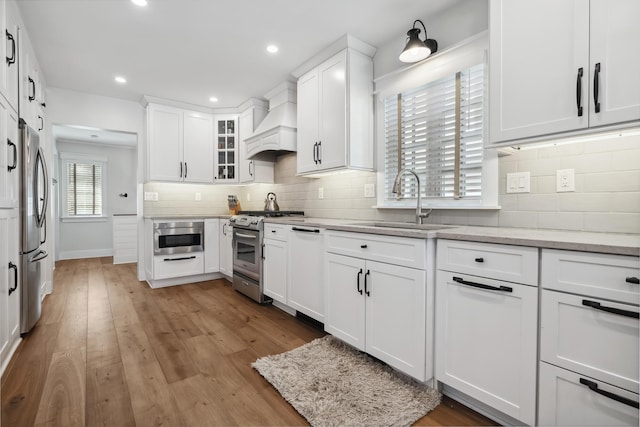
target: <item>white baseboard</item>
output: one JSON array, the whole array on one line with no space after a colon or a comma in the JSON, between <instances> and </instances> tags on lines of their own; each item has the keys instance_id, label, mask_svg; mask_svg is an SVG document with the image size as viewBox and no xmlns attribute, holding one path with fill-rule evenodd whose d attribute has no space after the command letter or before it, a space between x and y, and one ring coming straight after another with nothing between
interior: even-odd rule
<instances>
[{"instance_id":1,"label":"white baseboard","mask_svg":"<svg viewBox=\"0 0 640 427\"><path fill-rule=\"evenodd\" d=\"M110 247L105 249L80 250L74 251L60 251L58 260L93 258L113 256L113 251Z\"/></svg>"}]
</instances>

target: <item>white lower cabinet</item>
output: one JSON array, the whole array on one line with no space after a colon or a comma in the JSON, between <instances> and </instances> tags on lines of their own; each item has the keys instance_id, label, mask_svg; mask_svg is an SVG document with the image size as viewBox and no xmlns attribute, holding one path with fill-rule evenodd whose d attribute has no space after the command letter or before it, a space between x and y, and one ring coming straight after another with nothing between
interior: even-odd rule
<instances>
[{"instance_id":1,"label":"white lower cabinet","mask_svg":"<svg viewBox=\"0 0 640 427\"><path fill-rule=\"evenodd\" d=\"M218 219L204 219L204 273L215 273L220 271L220 245L219 241L220 227Z\"/></svg>"},{"instance_id":2,"label":"white lower cabinet","mask_svg":"<svg viewBox=\"0 0 640 427\"><path fill-rule=\"evenodd\" d=\"M530 425L536 425L536 392L538 287L488 278L492 275L499 277L508 276L515 266L508 264L501 265L500 260L517 259L534 264L530 266L519 265L517 269L528 273L514 275L524 282L537 283L537 257L531 257L531 251L537 253L537 249L513 246L509 249L503 245L439 240L437 252L436 294L436 353L435 358L436 380L520 422ZM487 277L481 277L458 271L474 268L482 270L483 266L492 266L483 270ZM460 246L465 248L465 256L458 257ZM505 256L505 251L511 252L513 256Z\"/></svg>"},{"instance_id":3,"label":"white lower cabinet","mask_svg":"<svg viewBox=\"0 0 640 427\"><path fill-rule=\"evenodd\" d=\"M232 243L233 235L233 228L228 220L220 220L219 251L219 271L229 277L233 277L233 247Z\"/></svg>"},{"instance_id":4,"label":"white lower cabinet","mask_svg":"<svg viewBox=\"0 0 640 427\"><path fill-rule=\"evenodd\" d=\"M287 305L287 295L288 279L287 268L288 250L286 241L265 238L263 242L264 246L263 249L263 276L264 284L263 290L264 294L283 304Z\"/></svg>"},{"instance_id":5,"label":"white lower cabinet","mask_svg":"<svg viewBox=\"0 0 640 427\"><path fill-rule=\"evenodd\" d=\"M18 232L18 209L0 209L0 236L7 236L0 240L0 376L4 370L17 346L20 339L20 306L19 271Z\"/></svg>"},{"instance_id":6,"label":"white lower cabinet","mask_svg":"<svg viewBox=\"0 0 640 427\"><path fill-rule=\"evenodd\" d=\"M172 255L159 255L154 257L154 264L153 269L154 275L153 279L158 280L184 276L201 275L204 271L204 256L202 252L196 252L194 253Z\"/></svg>"},{"instance_id":7,"label":"white lower cabinet","mask_svg":"<svg viewBox=\"0 0 640 427\"><path fill-rule=\"evenodd\" d=\"M616 426L620 425L637 426L639 421L638 411L640 367L640 327L638 299L639 295L640 262L637 257L542 249L541 278L540 373L539 424L546 425Z\"/></svg>"},{"instance_id":8,"label":"white lower cabinet","mask_svg":"<svg viewBox=\"0 0 640 427\"><path fill-rule=\"evenodd\" d=\"M300 312L320 322L324 322L324 265L323 261L324 255L324 234L322 229L303 226L292 226L289 236L289 272L288 305Z\"/></svg>"},{"instance_id":9,"label":"white lower cabinet","mask_svg":"<svg viewBox=\"0 0 640 427\"><path fill-rule=\"evenodd\" d=\"M353 346L368 353L395 368L421 381L432 378L426 371L431 364L427 357L427 324L431 325L427 318L432 302L428 297L429 289L425 270L421 268L412 268L329 252L325 254L324 266L325 304L325 331ZM361 242L359 246L366 250L372 242L383 245L381 236L371 236L372 241L368 241L368 235L354 233L353 238ZM405 239L409 245L420 243L425 246L425 240L391 238L389 244L396 244ZM343 232L327 232L327 243L336 241L336 237L347 237ZM339 247L333 246L332 250L340 251Z\"/></svg>"},{"instance_id":10,"label":"white lower cabinet","mask_svg":"<svg viewBox=\"0 0 640 427\"><path fill-rule=\"evenodd\" d=\"M542 426L638 426L639 421L638 412L639 394L634 393L568 370L563 369L541 361L539 373L539 384L540 390L538 423Z\"/></svg>"}]
</instances>

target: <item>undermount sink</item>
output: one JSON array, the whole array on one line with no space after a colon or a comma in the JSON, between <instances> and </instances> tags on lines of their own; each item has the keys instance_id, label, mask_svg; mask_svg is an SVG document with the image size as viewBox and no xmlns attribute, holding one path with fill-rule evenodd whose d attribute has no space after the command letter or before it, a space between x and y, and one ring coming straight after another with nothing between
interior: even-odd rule
<instances>
[{"instance_id":1,"label":"undermount sink","mask_svg":"<svg viewBox=\"0 0 640 427\"><path fill-rule=\"evenodd\" d=\"M427 230L437 230L453 228L452 226L449 226L437 224L419 224L415 223L395 222L372 222L368 223L355 223L350 225L355 225L369 227L397 228L404 229Z\"/></svg>"}]
</instances>

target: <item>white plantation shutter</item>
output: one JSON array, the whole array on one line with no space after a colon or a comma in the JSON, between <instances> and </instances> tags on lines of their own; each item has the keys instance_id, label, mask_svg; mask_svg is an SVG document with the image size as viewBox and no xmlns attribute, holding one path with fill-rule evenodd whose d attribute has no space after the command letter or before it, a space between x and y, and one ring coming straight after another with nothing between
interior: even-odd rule
<instances>
[{"instance_id":1,"label":"white plantation shutter","mask_svg":"<svg viewBox=\"0 0 640 427\"><path fill-rule=\"evenodd\" d=\"M104 164L98 162L68 161L66 165L66 216L103 216L103 194Z\"/></svg>"},{"instance_id":2,"label":"white plantation shutter","mask_svg":"<svg viewBox=\"0 0 640 427\"><path fill-rule=\"evenodd\" d=\"M415 171L420 177L423 197L434 200L459 199L480 200L482 196L482 178L485 88L484 64L479 64L396 95L388 96L384 99L385 175L385 199L391 200L396 198L391 192L394 179L400 169L405 168ZM403 178L401 194L403 198L417 198L417 186L414 178L408 175Z\"/></svg>"}]
</instances>

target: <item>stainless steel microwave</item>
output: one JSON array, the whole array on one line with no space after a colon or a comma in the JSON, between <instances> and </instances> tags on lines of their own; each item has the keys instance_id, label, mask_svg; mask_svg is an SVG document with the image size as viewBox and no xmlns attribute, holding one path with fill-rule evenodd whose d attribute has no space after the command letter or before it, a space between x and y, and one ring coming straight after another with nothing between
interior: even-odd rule
<instances>
[{"instance_id":1,"label":"stainless steel microwave","mask_svg":"<svg viewBox=\"0 0 640 427\"><path fill-rule=\"evenodd\" d=\"M199 252L204 251L204 221L188 221L182 222L169 221L165 222L154 222L153 230L154 240L154 255L168 255L184 253Z\"/></svg>"}]
</instances>

